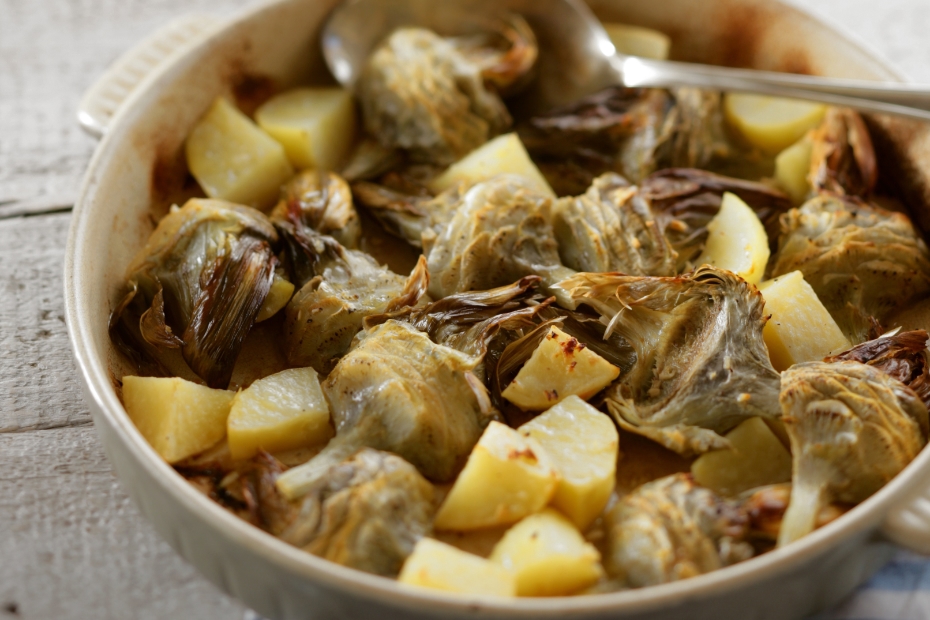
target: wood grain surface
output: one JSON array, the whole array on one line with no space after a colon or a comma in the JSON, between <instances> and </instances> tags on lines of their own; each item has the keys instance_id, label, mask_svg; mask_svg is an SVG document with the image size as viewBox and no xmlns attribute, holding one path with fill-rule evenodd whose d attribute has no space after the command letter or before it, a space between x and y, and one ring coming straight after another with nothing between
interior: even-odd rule
<instances>
[{"instance_id":1,"label":"wood grain surface","mask_svg":"<svg viewBox=\"0 0 930 620\"><path fill-rule=\"evenodd\" d=\"M119 54L172 18L193 10L223 15L248 3L244 0L0 0L0 618L79 619L244 618L245 608L216 590L161 541L128 501L103 454L76 379L63 317L62 266L71 205L96 142L82 133L75 121L75 109L82 92ZM930 82L930 44L924 39L930 23L926 0L798 0L798 4L859 36L912 77Z\"/></svg>"}]
</instances>

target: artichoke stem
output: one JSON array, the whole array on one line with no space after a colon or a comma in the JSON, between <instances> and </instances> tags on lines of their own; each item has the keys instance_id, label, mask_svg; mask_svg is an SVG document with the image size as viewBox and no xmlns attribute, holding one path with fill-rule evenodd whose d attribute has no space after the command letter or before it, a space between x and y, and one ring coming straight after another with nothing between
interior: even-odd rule
<instances>
[{"instance_id":1,"label":"artichoke stem","mask_svg":"<svg viewBox=\"0 0 930 620\"><path fill-rule=\"evenodd\" d=\"M778 536L777 547L782 547L812 532L815 528L817 516L827 501L824 485L796 484L792 488L789 507L785 513Z\"/></svg>"},{"instance_id":2,"label":"artichoke stem","mask_svg":"<svg viewBox=\"0 0 930 620\"><path fill-rule=\"evenodd\" d=\"M316 483L323 478L330 468L340 463L357 451L359 446L349 442L341 441L337 438L329 443L321 452L307 462L292 468L278 476L275 483L278 489L288 501L294 501L305 495L312 487Z\"/></svg>"}]
</instances>

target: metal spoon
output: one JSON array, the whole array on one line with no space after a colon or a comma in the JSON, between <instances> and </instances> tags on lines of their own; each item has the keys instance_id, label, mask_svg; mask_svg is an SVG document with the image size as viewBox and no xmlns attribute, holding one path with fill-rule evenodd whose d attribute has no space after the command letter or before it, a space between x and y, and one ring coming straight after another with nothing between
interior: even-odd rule
<instances>
[{"instance_id":1,"label":"metal spoon","mask_svg":"<svg viewBox=\"0 0 930 620\"><path fill-rule=\"evenodd\" d=\"M618 54L599 21L581 0L346 0L335 8L324 27L322 41L324 57L337 80L350 88L359 75L370 53L391 31L403 26L422 26L445 36L475 33L490 19L504 18L507 12L522 14L533 30L539 43L538 75L521 97L525 108L537 112L574 101L608 86L620 84L630 87L657 87L690 86L719 90L748 92L810 100L875 112L899 115L926 121L930 120L930 86L840 79L721 67L701 64L652 60Z\"/></svg>"}]
</instances>

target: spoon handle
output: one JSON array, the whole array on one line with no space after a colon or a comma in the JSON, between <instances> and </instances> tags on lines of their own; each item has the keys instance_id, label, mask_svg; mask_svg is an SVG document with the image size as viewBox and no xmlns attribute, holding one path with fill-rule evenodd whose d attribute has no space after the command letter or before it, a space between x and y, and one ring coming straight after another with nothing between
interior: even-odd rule
<instances>
[{"instance_id":1,"label":"spoon handle","mask_svg":"<svg viewBox=\"0 0 930 620\"><path fill-rule=\"evenodd\" d=\"M864 111L899 115L930 122L930 86L910 84L837 79L812 76L730 68L699 64L668 61L659 61L617 54L611 62L624 85L630 87L657 87L690 86L729 91L736 91L802 99L855 108Z\"/></svg>"}]
</instances>

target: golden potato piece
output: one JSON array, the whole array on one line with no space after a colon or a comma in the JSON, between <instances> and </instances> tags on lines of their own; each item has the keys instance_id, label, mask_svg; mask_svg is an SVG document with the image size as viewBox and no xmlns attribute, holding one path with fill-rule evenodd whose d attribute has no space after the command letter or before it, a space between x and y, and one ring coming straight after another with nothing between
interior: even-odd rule
<instances>
[{"instance_id":1,"label":"golden potato piece","mask_svg":"<svg viewBox=\"0 0 930 620\"><path fill-rule=\"evenodd\" d=\"M431 181L430 186L435 192L443 191L461 182L471 185L502 174L516 174L527 180L531 186L549 196L556 197L554 192L542 174L530 158L522 142L516 133L510 133L494 138L450 166L447 170Z\"/></svg>"},{"instance_id":2,"label":"golden potato piece","mask_svg":"<svg viewBox=\"0 0 930 620\"><path fill-rule=\"evenodd\" d=\"M617 23L604 23L603 25L608 35L619 53L657 60L664 60L668 59L671 43L670 37L658 31L648 28Z\"/></svg>"},{"instance_id":3,"label":"golden potato piece","mask_svg":"<svg viewBox=\"0 0 930 620\"><path fill-rule=\"evenodd\" d=\"M811 191L809 176L811 164L812 142L806 135L800 140L779 153L775 160L775 180L782 190L789 195L796 205L803 203Z\"/></svg>"},{"instance_id":4,"label":"golden potato piece","mask_svg":"<svg viewBox=\"0 0 930 620\"><path fill-rule=\"evenodd\" d=\"M547 455L536 441L503 424L492 421L482 435L437 513L433 524L436 530L470 530L513 523L544 508L553 496L559 479Z\"/></svg>"},{"instance_id":5,"label":"golden potato piece","mask_svg":"<svg viewBox=\"0 0 930 620\"><path fill-rule=\"evenodd\" d=\"M294 284L276 273L271 287L255 319L256 323L264 321L270 318L286 306L293 294L295 288Z\"/></svg>"},{"instance_id":6,"label":"golden potato piece","mask_svg":"<svg viewBox=\"0 0 930 620\"><path fill-rule=\"evenodd\" d=\"M234 395L231 391L214 389L179 378L125 376L123 380L123 400L127 413L140 432L156 451L169 463L175 463L206 450L224 438L226 431L226 423Z\"/></svg>"},{"instance_id":7,"label":"golden potato piece","mask_svg":"<svg viewBox=\"0 0 930 620\"><path fill-rule=\"evenodd\" d=\"M448 544L429 538L422 538L417 542L412 553L407 559L398 577L398 582L456 593L484 596L514 596L516 592L515 579L511 572L493 562L460 550Z\"/></svg>"},{"instance_id":8,"label":"golden potato piece","mask_svg":"<svg viewBox=\"0 0 930 620\"><path fill-rule=\"evenodd\" d=\"M805 281L800 271L795 271L761 283L758 287L765 301L765 311L771 315L763 330L763 336L774 368L780 372L797 363L822 360L827 355L848 349L851 345L810 285Z\"/></svg>"},{"instance_id":9,"label":"golden potato piece","mask_svg":"<svg viewBox=\"0 0 930 620\"><path fill-rule=\"evenodd\" d=\"M285 370L256 381L236 395L228 419L228 439L231 456L235 459L248 459L262 449L271 453L310 446L327 441L334 433L330 423L329 406L324 397L316 371L312 367Z\"/></svg>"},{"instance_id":10,"label":"golden potato piece","mask_svg":"<svg viewBox=\"0 0 930 620\"><path fill-rule=\"evenodd\" d=\"M550 503L572 520L577 528L584 531L603 510L616 484L617 461L619 453L619 436L613 421L608 416L575 396L571 396L518 428L520 433L537 441L549 456L560 479Z\"/></svg>"},{"instance_id":11,"label":"golden potato piece","mask_svg":"<svg viewBox=\"0 0 930 620\"><path fill-rule=\"evenodd\" d=\"M516 581L516 592L518 596L559 596L571 594L595 583L603 576L604 572L600 564L600 555L596 548L585 540L572 523L557 511L550 508L524 519L510 529L493 550L489 559L512 572Z\"/></svg>"},{"instance_id":12,"label":"golden potato piece","mask_svg":"<svg viewBox=\"0 0 930 620\"><path fill-rule=\"evenodd\" d=\"M277 199L281 187L294 173L282 146L224 98L219 97L189 134L185 146L188 168L208 196L258 208L268 207Z\"/></svg>"},{"instance_id":13,"label":"golden potato piece","mask_svg":"<svg viewBox=\"0 0 930 620\"><path fill-rule=\"evenodd\" d=\"M357 115L354 99L350 91L338 87L315 88L304 87L286 91L274 97L262 105L255 113L256 123L283 146L290 162L298 169L315 168L323 170L335 170L346 158L354 143L357 131Z\"/></svg>"},{"instance_id":14,"label":"golden potato piece","mask_svg":"<svg viewBox=\"0 0 930 620\"><path fill-rule=\"evenodd\" d=\"M736 195L728 192L723 195L720 209L717 214L707 225L708 235L704 250L696 261L697 265L710 264L732 272L753 284L761 282L770 254L768 238L763 225L753 210Z\"/></svg>"},{"instance_id":15,"label":"golden potato piece","mask_svg":"<svg viewBox=\"0 0 930 620\"><path fill-rule=\"evenodd\" d=\"M752 488L791 481L792 463L790 452L761 418L754 417L742 423L725 435L733 448L704 453L692 465L692 473L697 483L725 496L733 496Z\"/></svg>"},{"instance_id":16,"label":"golden potato piece","mask_svg":"<svg viewBox=\"0 0 930 620\"><path fill-rule=\"evenodd\" d=\"M502 391L502 396L524 410L544 410L573 395L588 399L607 386L619 376L619 369L575 339L556 327L552 327L510 384Z\"/></svg>"},{"instance_id":17,"label":"golden potato piece","mask_svg":"<svg viewBox=\"0 0 930 620\"><path fill-rule=\"evenodd\" d=\"M726 93L724 100L724 110L726 119L737 132L751 144L772 155L776 154L796 142L823 120L826 109L824 104L745 93Z\"/></svg>"}]
</instances>

